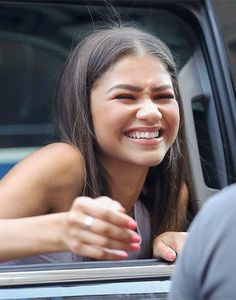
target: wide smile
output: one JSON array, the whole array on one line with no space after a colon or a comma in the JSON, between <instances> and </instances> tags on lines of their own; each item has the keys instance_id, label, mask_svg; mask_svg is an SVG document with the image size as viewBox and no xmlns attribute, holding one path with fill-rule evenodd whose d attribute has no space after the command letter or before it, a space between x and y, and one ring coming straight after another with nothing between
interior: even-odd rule
<instances>
[{"instance_id":1,"label":"wide smile","mask_svg":"<svg viewBox=\"0 0 236 300\"><path fill-rule=\"evenodd\" d=\"M164 132L162 128L147 128L149 129L144 128L140 128L138 129L133 129L126 132L125 135L131 141L136 144L143 145L148 145L148 146L152 145L156 145L160 143L163 139L163 134Z\"/></svg>"},{"instance_id":2,"label":"wide smile","mask_svg":"<svg viewBox=\"0 0 236 300\"><path fill-rule=\"evenodd\" d=\"M159 137L160 135L160 130L155 130L157 131L134 131L126 133L126 136L133 139L154 139Z\"/></svg>"}]
</instances>

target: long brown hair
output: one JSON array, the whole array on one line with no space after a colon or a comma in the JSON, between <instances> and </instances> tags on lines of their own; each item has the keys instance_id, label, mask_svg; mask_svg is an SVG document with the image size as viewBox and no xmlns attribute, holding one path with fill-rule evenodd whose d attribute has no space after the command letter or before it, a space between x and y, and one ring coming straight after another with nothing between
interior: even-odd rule
<instances>
[{"instance_id":1,"label":"long brown hair","mask_svg":"<svg viewBox=\"0 0 236 300\"><path fill-rule=\"evenodd\" d=\"M143 53L158 57L165 66L171 77L176 97L178 101L180 109L180 117L182 121L182 109L177 82L176 69L175 63L171 53L167 46L158 38L137 28L129 26L116 26L112 27L100 29L95 31L81 42L77 44L69 56L59 81L56 97L55 108L55 115L60 135L62 141L69 143L80 150L84 159L85 165L85 182L82 194L93 198L103 195L109 196L109 187L107 183L107 175L96 154L96 138L94 132L90 109L90 97L91 91L101 76L116 62L122 57L133 54ZM156 167L150 168L142 193L140 197L144 204L151 213L152 231L153 236L164 231L171 230L178 230L178 224L179 220L178 211L178 205L181 183L183 180L183 157L182 152L183 142L183 127L181 123L177 138L169 150L162 162Z\"/></svg>"}]
</instances>

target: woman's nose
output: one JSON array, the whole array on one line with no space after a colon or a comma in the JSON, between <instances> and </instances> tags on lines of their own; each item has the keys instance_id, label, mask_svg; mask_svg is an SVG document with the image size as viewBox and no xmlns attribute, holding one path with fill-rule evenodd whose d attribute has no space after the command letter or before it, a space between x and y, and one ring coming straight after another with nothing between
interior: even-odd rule
<instances>
[{"instance_id":1,"label":"woman's nose","mask_svg":"<svg viewBox=\"0 0 236 300\"><path fill-rule=\"evenodd\" d=\"M137 112L136 117L141 120L146 120L151 123L155 123L156 122L162 118L162 114L158 107L158 104L157 104L150 100L147 100L141 105Z\"/></svg>"}]
</instances>

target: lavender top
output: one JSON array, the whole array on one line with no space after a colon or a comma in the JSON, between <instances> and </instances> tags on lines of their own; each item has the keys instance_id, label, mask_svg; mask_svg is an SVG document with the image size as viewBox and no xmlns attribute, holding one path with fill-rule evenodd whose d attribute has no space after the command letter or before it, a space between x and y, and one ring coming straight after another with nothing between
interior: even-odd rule
<instances>
[{"instance_id":1,"label":"lavender top","mask_svg":"<svg viewBox=\"0 0 236 300\"><path fill-rule=\"evenodd\" d=\"M128 254L128 259L140 259L149 258L151 249L151 233L150 218L149 213L139 199L134 206L134 218L137 223L137 229L139 234L141 238L141 246L139 251L133 251ZM81 262L91 260L85 257L79 256L73 253L68 251L69 252L58 252L48 253L40 255L34 256L30 256L20 259L13 260L2 263L0 263L0 267L6 266L23 265L33 264L54 263L66 263Z\"/></svg>"}]
</instances>

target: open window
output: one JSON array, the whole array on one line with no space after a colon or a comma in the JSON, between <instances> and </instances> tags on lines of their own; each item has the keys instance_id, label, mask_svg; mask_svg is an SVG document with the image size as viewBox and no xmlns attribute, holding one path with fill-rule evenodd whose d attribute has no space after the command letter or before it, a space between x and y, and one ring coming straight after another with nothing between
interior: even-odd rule
<instances>
[{"instance_id":1,"label":"open window","mask_svg":"<svg viewBox=\"0 0 236 300\"><path fill-rule=\"evenodd\" d=\"M2 108L0 112L0 177L4 175L14 164L36 149L56 139L51 113L53 95L57 79L74 40L80 39L95 26L103 24L105 19L109 21L114 12L110 6L104 6L104 1L68 1L22 2L0 1L0 78L1 94L0 103ZM209 195L229 184L229 152L225 151L228 146L224 131L219 103L221 99L215 86L215 76L209 47L214 48L214 43L207 45L206 39L210 27L207 13L202 1L127 1L116 2L116 17L128 22L133 22L161 38L170 47L177 61L180 91L183 103L187 142L186 146L187 178L192 200L190 209L195 212ZM42 291L39 287L43 285L45 295L52 295L50 299L86 299L94 294L82 292L79 298L72 288L75 283L81 287L77 291L93 290L93 282L111 284L103 287L115 289L120 283L126 281L131 287L134 282L143 287L139 293L145 295L145 285L151 293L143 298L133 298L132 294L122 292L122 299L165 299L169 286L169 279L172 267L153 260L144 262L121 262L116 264L108 263L82 264L54 266L32 266L5 268L0 268L0 285L5 285L4 294L0 293L0 299L10 299L5 296L15 291L30 300L30 286L35 286L39 300ZM61 288L71 286L71 293L58 292L50 285L54 284ZM159 294L155 296L157 283L159 281ZM105 279L101 276L104 270L107 274ZM98 294L105 300L110 297ZM111 291L106 293L116 299ZM112 285L112 280L116 280L117 286ZM71 280L73 272L76 276ZM24 285L29 289L24 291ZM222 80L218 77L218 83Z\"/></svg>"},{"instance_id":2,"label":"open window","mask_svg":"<svg viewBox=\"0 0 236 300\"><path fill-rule=\"evenodd\" d=\"M79 2L77 5L55 4L1 4L0 48L1 66L0 72L2 96L1 101L3 109L0 113L0 176L4 174L11 166L38 147L42 146L56 139L53 132L53 124L51 116L51 105L57 79L68 52L75 39L80 39L95 26L111 22L112 8L103 4L99 5L86 5ZM210 188L220 188L226 184L224 165L224 157L220 156L221 144L219 130L216 123L213 134L208 123L217 120L211 88L201 48L202 46L196 34L190 24L180 15L173 11L173 7L156 7L150 4L146 5L126 6L128 2L116 7L116 17L129 22L135 22L141 27L158 36L167 43L176 58L179 70L180 87L186 113L186 122L192 126L192 131L187 133L190 153L194 147L197 152L196 160L201 155L201 165L198 171L203 170L203 179ZM219 143L211 136L218 132Z\"/></svg>"}]
</instances>

